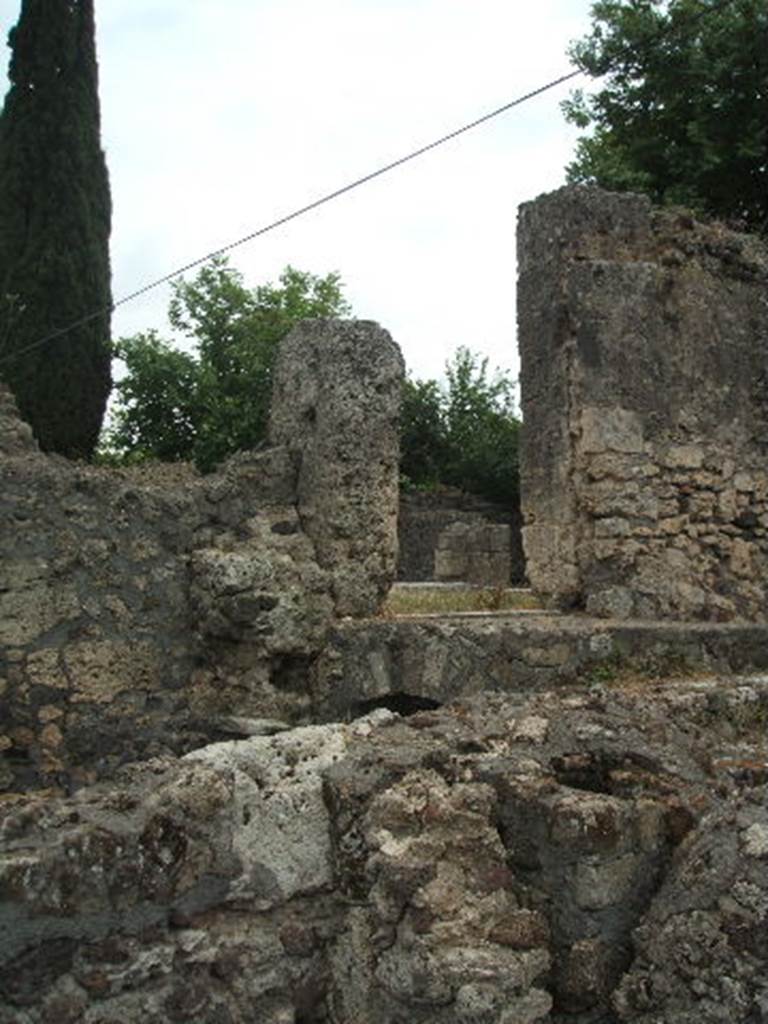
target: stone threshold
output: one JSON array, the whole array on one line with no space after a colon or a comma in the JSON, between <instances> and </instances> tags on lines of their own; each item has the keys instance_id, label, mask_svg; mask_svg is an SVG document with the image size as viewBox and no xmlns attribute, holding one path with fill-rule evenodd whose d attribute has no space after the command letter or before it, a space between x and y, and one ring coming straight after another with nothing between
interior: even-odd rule
<instances>
[{"instance_id":1,"label":"stone threshold","mask_svg":"<svg viewBox=\"0 0 768 1024\"><path fill-rule=\"evenodd\" d=\"M475 583L464 581L439 581L429 580L415 581L399 580L392 584L391 591L403 591L424 589L441 591L448 590L471 591L497 589L496 585L491 583ZM533 593L530 587L517 587L511 586L501 588L504 593L516 593L529 595Z\"/></svg>"},{"instance_id":2,"label":"stone threshold","mask_svg":"<svg viewBox=\"0 0 768 1024\"><path fill-rule=\"evenodd\" d=\"M520 616L542 616L542 608L520 608L514 609L472 611L396 613L392 616L393 620L443 620L466 619L496 619L508 617L513 618ZM557 617L562 614L556 611L546 611L547 616Z\"/></svg>"}]
</instances>

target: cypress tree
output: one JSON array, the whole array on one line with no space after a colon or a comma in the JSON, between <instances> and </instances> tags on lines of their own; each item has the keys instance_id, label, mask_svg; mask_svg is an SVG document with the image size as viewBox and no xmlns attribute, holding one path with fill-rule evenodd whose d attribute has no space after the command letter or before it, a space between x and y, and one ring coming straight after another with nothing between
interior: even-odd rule
<instances>
[{"instance_id":1,"label":"cypress tree","mask_svg":"<svg viewBox=\"0 0 768 1024\"><path fill-rule=\"evenodd\" d=\"M93 455L111 386L108 312L47 344L23 351L58 329L111 304L109 256L111 205L107 169L101 146L94 13L94 0L22 0L20 19L8 36L12 54L9 73L10 86L0 118L0 375L13 389L22 416L30 423L43 450L55 452L74 458Z\"/></svg>"}]
</instances>

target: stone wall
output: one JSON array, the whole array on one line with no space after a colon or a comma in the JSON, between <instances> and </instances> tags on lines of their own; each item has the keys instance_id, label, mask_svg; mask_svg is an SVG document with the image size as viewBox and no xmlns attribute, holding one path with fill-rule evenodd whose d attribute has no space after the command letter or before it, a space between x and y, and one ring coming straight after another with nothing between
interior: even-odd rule
<instances>
[{"instance_id":1,"label":"stone wall","mask_svg":"<svg viewBox=\"0 0 768 1024\"><path fill-rule=\"evenodd\" d=\"M435 566L434 579L441 582L465 581L472 584L499 587L509 587L511 572L511 544L510 529L508 525L483 522L476 524L458 522L450 524L438 536L434 559Z\"/></svg>"},{"instance_id":2,"label":"stone wall","mask_svg":"<svg viewBox=\"0 0 768 1024\"><path fill-rule=\"evenodd\" d=\"M207 479L181 467L112 473L42 456L0 389L0 740L7 789L0 800L0 1024L564 1024L759 1024L768 1014L768 765L765 747L768 679L717 677L720 670L766 669L766 623L620 623L554 615L353 621L375 610L394 571L395 423L402 362L388 335L372 325L321 323L290 338L278 366L271 448L237 457ZM647 419L631 373L621 393L600 293L579 313L578 294L552 306L536 288L524 267L543 341L531 380L530 421L541 428L539 466L527 455L531 500L527 539L540 587L555 597L591 600L601 610L628 591L634 612L687 598L663 563L677 549L687 560L677 575L686 586L708 544L696 529L705 493L714 495L718 510L706 521L733 558L737 539L761 558L758 468L739 404L725 436L705 417L715 398L670 402L667 376ZM626 274L628 286L682 264L636 260L650 213L635 200L570 193L549 199L542 248L554 253L549 282ZM556 240L579 208L590 225L604 202L624 210L630 247L616 249L613 208L567 273ZM763 315L746 280L749 242L733 256L734 291L744 299L727 353L744 370L753 350L739 336ZM701 281L691 317L720 278L725 257L707 230L684 224ZM735 573L719 596L721 613L751 608L744 576ZM686 510L663 516L647 497L649 487L672 488ZM743 465L714 463L735 437ZM625 522L655 573L649 577L628 533L607 521ZM561 415L543 407L554 396L577 402ZM355 722L290 726L310 718L352 718ZM548 532L555 549L548 561L535 548ZM406 705L421 711L405 718L379 705ZM607 372L602 392L593 365L600 358ZM599 539L620 545L599 557Z\"/></svg>"},{"instance_id":3,"label":"stone wall","mask_svg":"<svg viewBox=\"0 0 768 1024\"><path fill-rule=\"evenodd\" d=\"M37 785L79 785L109 773L120 763L163 753L179 753L240 730L244 718L277 717L294 723L308 716L307 669L336 616L374 613L396 572L397 423L402 357L387 333L373 324L324 322L301 326L284 344L277 372L272 448L236 456L220 472L204 478L183 467L157 467L135 472L103 470L40 454L4 390L0 390L0 787L14 789Z\"/></svg>"},{"instance_id":4,"label":"stone wall","mask_svg":"<svg viewBox=\"0 0 768 1024\"><path fill-rule=\"evenodd\" d=\"M654 210L645 198L570 187L520 208L518 305L524 425L521 456L525 548L530 581L536 590L560 605L584 608L597 615L715 619L765 619L768 578L768 391L768 253L755 239L697 223L685 213Z\"/></svg>"},{"instance_id":5,"label":"stone wall","mask_svg":"<svg viewBox=\"0 0 768 1024\"><path fill-rule=\"evenodd\" d=\"M340 622L329 631L324 649L314 663L310 677L312 714L315 721L347 720L380 705L402 711L439 706L483 693L514 694L562 689L565 699L570 688L585 681L595 686L624 677L649 680L681 675L711 676L716 673L765 673L768 669L768 626L762 623L660 622L606 619L533 613L450 615Z\"/></svg>"},{"instance_id":6,"label":"stone wall","mask_svg":"<svg viewBox=\"0 0 768 1024\"><path fill-rule=\"evenodd\" d=\"M495 504L461 492L443 489L433 493L415 493L401 494L398 527L399 551L397 579L404 581L420 581L457 579L486 585L505 585L524 582L525 572L522 544L519 502L510 508ZM502 545L499 534L485 527L506 526L506 539ZM451 565L446 565L446 553L458 556ZM475 554L474 558L466 558L466 553Z\"/></svg>"}]
</instances>

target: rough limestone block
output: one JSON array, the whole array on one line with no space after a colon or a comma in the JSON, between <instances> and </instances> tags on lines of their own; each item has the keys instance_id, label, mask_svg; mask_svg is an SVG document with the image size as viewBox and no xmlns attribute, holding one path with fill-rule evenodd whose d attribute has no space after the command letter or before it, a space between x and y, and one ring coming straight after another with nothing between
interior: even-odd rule
<instances>
[{"instance_id":1,"label":"rough limestone block","mask_svg":"<svg viewBox=\"0 0 768 1024\"><path fill-rule=\"evenodd\" d=\"M510 552L510 539L511 530L509 526L503 524L487 526L489 550L496 553Z\"/></svg>"},{"instance_id":2,"label":"rough limestone block","mask_svg":"<svg viewBox=\"0 0 768 1024\"><path fill-rule=\"evenodd\" d=\"M613 518L596 519L595 526L595 537L625 537L629 535L630 529L628 522L625 519Z\"/></svg>"},{"instance_id":3,"label":"rough limestone block","mask_svg":"<svg viewBox=\"0 0 768 1024\"><path fill-rule=\"evenodd\" d=\"M528 575L535 590L544 596L557 595L559 600L565 600L567 594L574 595L578 592L579 580L573 531L565 524L536 524L524 526L522 532L524 550L526 555Z\"/></svg>"},{"instance_id":4,"label":"rough limestone block","mask_svg":"<svg viewBox=\"0 0 768 1024\"><path fill-rule=\"evenodd\" d=\"M275 507L268 513L251 519L249 540L227 548L205 548L193 553L190 563L192 581L191 598L198 628L203 636L259 645L264 653L270 655L310 654L320 649L332 618L331 584L328 573L316 564L312 543L301 531L295 509Z\"/></svg>"},{"instance_id":5,"label":"rough limestone block","mask_svg":"<svg viewBox=\"0 0 768 1024\"><path fill-rule=\"evenodd\" d=\"M436 549L434 559L435 568L434 573L435 580L443 582L465 580L467 576L467 557L465 552L442 547Z\"/></svg>"},{"instance_id":6,"label":"rough limestone block","mask_svg":"<svg viewBox=\"0 0 768 1024\"><path fill-rule=\"evenodd\" d=\"M343 756L347 745L347 730L341 725L308 727L271 737L259 737L237 742L214 744L187 756L186 760L206 765L220 773L234 772L233 813L242 824L233 839L233 852L242 864L242 873L231 893L237 899L257 900L263 910L297 896L319 891L333 883L329 812L323 800L321 772Z\"/></svg>"},{"instance_id":7,"label":"rough limestone block","mask_svg":"<svg viewBox=\"0 0 768 1024\"><path fill-rule=\"evenodd\" d=\"M599 453L608 451L622 453L638 453L643 451L643 434L641 417L636 413L619 407L597 407L592 406L583 408L581 416L581 447L584 452Z\"/></svg>"},{"instance_id":8,"label":"rough limestone block","mask_svg":"<svg viewBox=\"0 0 768 1024\"><path fill-rule=\"evenodd\" d=\"M693 445L672 445L668 450L664 459L664 464L672 468L685 469L699 469L703 465L705 457L705 453L699 446Z\"/></svg>"},{"instance_id":9,"label":"rough limestone block","mask_svg":"<svg viewBox=\"0 0 768 1024\"><path fill-rule=\"evenodd\" d=\"M303 530L314 543L318 563L332 574L336 610L339 615L363 616L377 611L396 574L399 471L398 417L404 366L400 351L387 332L371 321L315 320L299 324L282 343L275 368L270 433L271 443L291 448L298 463L298 510Z\"/></svg>"}]
</instances>

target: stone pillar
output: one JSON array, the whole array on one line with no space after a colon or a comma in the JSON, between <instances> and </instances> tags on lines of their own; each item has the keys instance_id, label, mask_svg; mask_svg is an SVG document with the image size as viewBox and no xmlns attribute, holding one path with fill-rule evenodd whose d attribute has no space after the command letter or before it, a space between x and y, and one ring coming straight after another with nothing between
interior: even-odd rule
<instances>
[{"instance_id":1,"label":"stone pillar","mask_svg":"<svg viewBox=\"0 0 768 1024\"><path fill-rule=\"evenodd\" d=\"M521 449L521 477L527 569L533 587L551 602L601 615L714 619L766 618L768 571L768 304L768 252L756 239L700 224L681 212L654 210L647 198L580 187L563 189L521 207L518 232L519 268L518 310L524 428Z\"/></svg>"},{"instance_id":2,"label":"stone pillar","mask_svg":"<svg viewBox=\"0 0 768 1024\"><path fill-rule=\"evenodd\" d=\"M303 530L314 542L318 563L332 574L336 614L360 616L376 613L395 577L397 554L397 523L399 470L398 420L404 365L400 351L387 332L371 321L315 320L298 324L281 345L274 376L270 443L289 447L298 462L298 510Z\"/></svg>"}]
</instances>

